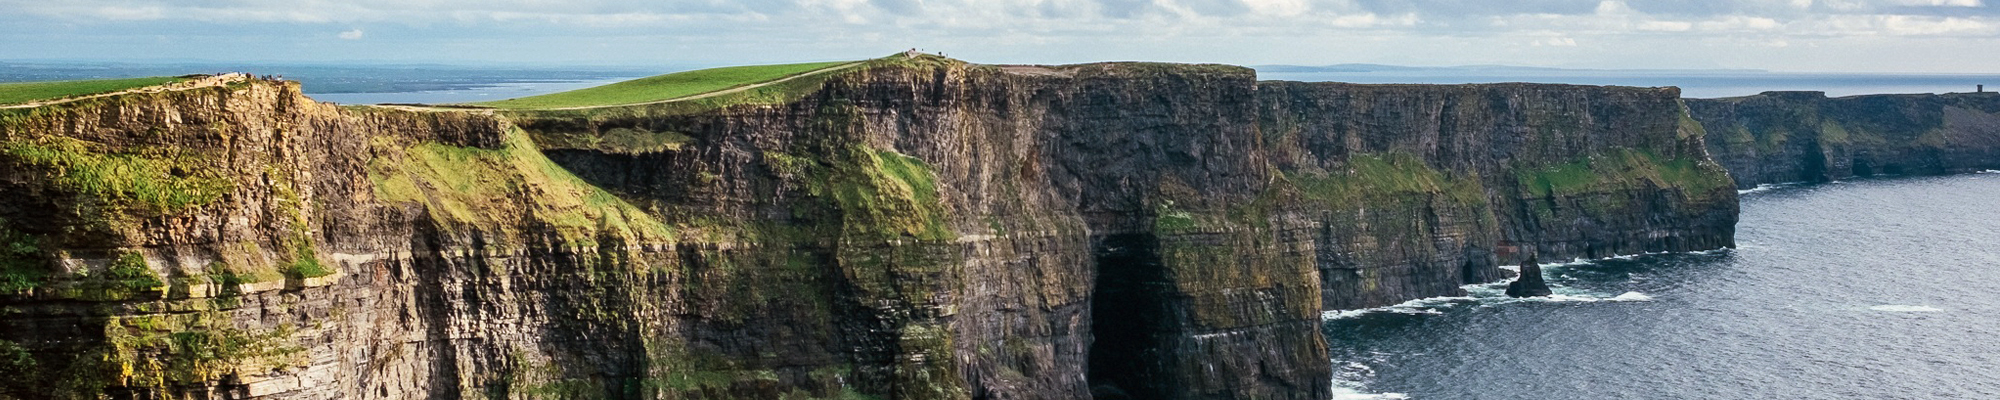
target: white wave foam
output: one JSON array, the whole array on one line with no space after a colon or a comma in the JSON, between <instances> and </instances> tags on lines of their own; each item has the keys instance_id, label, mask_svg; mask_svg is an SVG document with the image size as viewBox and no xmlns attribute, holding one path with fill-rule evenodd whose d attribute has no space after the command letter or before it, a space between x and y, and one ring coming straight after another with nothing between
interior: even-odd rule
<instances>
[{"instance_id":1,"label":"white wave foam","mask_svg":"<svg viewBox=\"0 0 2000 400\"><path fill-rule=\"evenodd\" d=\"M1608 300L1611 301L1629 302L1638 301L1651 301L1654 299L1649 295L1634 291L1630 291L1614 297Z\"/></svg>"},{"instance_id":2,"label":"white wave foam","mask_svg":"<svg viewBox=\"0 0 2000 400\"><path fill-rule=\"evenodd\" d=\"M1394 305L1363 309L1323 311L1322 320L1333 320L1351 318L1372 313L1383 312L1418 315L1433 314L1444 314L1439 309L1460 305L1460 303L1475 303L1482 308L1502 304L1521 302L1638 302L1655 300L1652 296L1642 293L1629 291L1615 296L1607 294L1568 288L1552 282L1551 289L1557 293L1549 297L1513 298L1504 295L1505 288L1515 279L1505 279L1494 282L1460 286L1470 296L1439 297L1416 299ZM1545 270L1594 265L1596 261L1608 259L1627 260L1644 256L1667 254L1672 252L1649 252L1645 253L1612 256L1593 260L1578 258L1565 262L1540 265ZM1732 251L1726 248L1701 251L1684 252L1690 254L1716 254ZM1518 266L1503 265L1498 267L1518 273Z\"/></svg>"},{"instance_id":3,"label":"white wave foam","mask_svg":"<svg viewBox=\"0 0 2000 400\"><path fill-rule=\"evenodd\" d=\"M1559 293L1543 297L1515 298L1498 298L1491 304L1502 304L1518 302L1546 302L1550 303L1567 302L1589 303L1594 302L1630 302L1653 301L1651 296L1638 292L1628 292L1615 296L1605 296L1585 293L1571 294Z\"/></svg>"},{"instance_id":4,"label":"white wave foam","mask_svg":"<svg viewBox=\"0 0 2000 400\"><path fill-rule=\"evenodd\" d=\"M1615 259L1621 257L1629 258L1632 255L1615 256L1598 259L1572 258L1568 261L1549 263L1539 265L1546 270L1552 268L1563 268L1590 265L1594 264L1595 261L1609 259ZM1645 253L1648 254L1655 254L1653 253Z\"/></svg>"},{"instance_id":5,"label":"white wave foam","mask_svg":"<svg viewBox=\"0 0 2000 400\"><path fill-rule=\"evenodd\" d=\"M1427 315L1444 314L1436 309L1451 306L1458 302L1475 301L1477 298L1466 296L1459 296L1455 297L1437 297L1418 299L1408 301L1394 305L1363 309L1323 311L1322 320L1332 320L1350 318L1371 313L1382 312L1417 315Z\"/></svg>"},{"instance_id":6,"label":"white wave foam","mask_svg":"<svg viewBox=\"0 0 2000 400\"><path fill-rule=\"evenodd\" d=\"M1503 304L1526 302L1631 302L1653 301L1654 297L1635 291L1630 291L1614 296L1556 285L1550 288L1558 293L1548 297L1512 298L1504 295L1505 288L1514 279L1506 279L1496 282L1461 286L1470 296L1435 297L1411 300L1394 305L1366 309L1325 311L1321 314L1324 321L1351 318L1377 312L1419 315L1445 314L1440 309L1461 306L1470 303L1482 308ZM1333 380L1333 400L1407 400L1412 398L1406 393L1372 393L1366 389L1366 384L1374 375L1374 370L1365 363L1335 361L1339 364ZM1542 265L1544 269L1591 265L1592 261L1579 258L1568 262ZM1501 268L1518 271L1518 266L1501 266ZM1626 255L1617 258L1628 259L1641 255ZM1728 251L1726 249L1716 249L1708 252Z\"/></svg>"},{"instance_id":7,"label":"white wave foam","mask_svg":"<svg viewBox=\"0 0 2000 400\"><path fill-rule=\"evenodd\" d=\"M1473 303L1482 308L1515 303L1552 303L1573 302L1580 303L1603 302L1642 302L1655 300L1652 296L1637 291L1629 291L1615 296L1556 286L1551 286L1556 293L1549 296L1520 298L1508 297L1503 293L1507 284L1503 283L1468 285L1464 288L1473 296L1439 297L1412 300L1395 305L1363 309L1323 311L1321 320L1334 320L1352 318L1373 313L1389 313L1415 315L1440 315L1445 313L1439 309L1457 306L1463 303Z\"/></svg>"},{"instance_id":8,"label":"white wave foam","mask_svg":"<svg viewBox=\"0 0 2000 400\"><path fill-rule=\"evenodd\" d=\"M1332 383L1333 394L1332 399L1341 400L1398 400L1411 398L1406 394L1400 393L1371 393L1366 390L1366 382L1374 378L1375 372L1368 364L1352 361L1334 360L1336 364L1336 369Z\"/></svg>"},{"instance_id":9,"label":"white wave foam","mask_svg":"<svg viewBox=\"0 0 2000 400\"><path fill-rule=\"evenodd\" d=\"M1985 170L1981 171L1975 173L1982 174L2000 174L2000 170Z\"/></svg>"},{"instance_id":10,"label":"white wave foam","mask_svg":"<svg viewBox=\"0 0 2000 400\"><path fill-rule=\"evenodd\" d=\"M1876 305L1868 308L1871 310L1889 312L1941 312L1945 310L1933 307L1918 305Z\"/></svg>"},{"instance_id":11,"label":"white wave foam","mask_svg":"<svg viewBox=\"0 0 2000 400\"><path fill-rule=\"evenodd\" d=\"M1401 393L1367 393L1354 388L1344 387L1336 384L1333 390L1333 394L1332 399L1337 400L1406 400L1411 398L1407 394Z\"/></svg>"},{"instance_id":12,"label":"white wave foam","mask_svg":"<svg viewBox=\"0 0 2000 400\"><path fill-rule=\"evenodd\" d=\"M1739 195L1744 195L1762 192L1784 187L1791 186L1798 183L1789 182L1787 183L1765 184L1761 184L1750 189L1738 190Z\"/></svg>"}]
</instances>

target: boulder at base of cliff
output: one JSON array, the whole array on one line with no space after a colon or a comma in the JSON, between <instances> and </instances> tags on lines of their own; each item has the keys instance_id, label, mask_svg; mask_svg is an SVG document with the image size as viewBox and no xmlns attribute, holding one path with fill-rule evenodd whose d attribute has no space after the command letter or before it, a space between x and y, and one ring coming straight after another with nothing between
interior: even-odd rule
<instances>
[{"instance_id":1,"label":"boulder at base of cliff","mask_svg":"<svg viewBox=\"0 0 2000 400\"><path fill-rule=\"evenodd\" d=\"M1542 272L1534 256L1530 255L1520 266L1520 277L1510 284L1506 291L1506 295L1517 298L1526 297L1537 297L1553 295L1543 278Z\"/></svg>"}]
</instances>

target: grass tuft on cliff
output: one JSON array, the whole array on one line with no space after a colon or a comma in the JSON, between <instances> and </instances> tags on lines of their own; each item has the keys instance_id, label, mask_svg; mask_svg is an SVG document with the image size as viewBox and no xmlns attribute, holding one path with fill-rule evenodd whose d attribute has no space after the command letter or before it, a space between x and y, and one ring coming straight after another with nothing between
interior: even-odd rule
<instances>
[{"instance_id":1,"label":"grass tuft on cliff","mask_svg":"<svg viewBox=\"0 0 2000 400\"><path fill-rule=\"evenodd\" d=\"M857 237L880 238L909 237L925 240L950 240L956 238L956 233L950 229L937 189L935 173L928 164L919 159L888 150L871 149L864 146L852 146L826 158L843 161L824 166L807 161L810 170L805 172L807 188L816 196L831 200L842 212L845 233Z\"/></svg>"},{"instance_id":2,"label":"grass tuft on cliff","mask_svg":"<svg viewBox=\"0 0 2000 400\"><path fill-rule=\"evenodd\" d=\"M648 241L670 240L672 235L668 226L618 197L588 183L547 159L521 131L510 132L503 147L496 149L455 146L431 142L402 143L386 138L377 138L373 144L383 156L372 160L369 173L378 200L421 203L438 220L488 229L512 235L527 235L535 232L516 232L522 220L533 220L550 229L564 245L595 246L603 234Z\"/></svg>"},{"instance_id":3,"label":"grass tuft on cliff","mask_svg":"<svg viewBox=\"0 0 2000 400\"><path fill-rule=\"evenodd\" d=\"M65 81L9 83L0 83L0 105L17 104L112 92L150 86L160 85L177 82L183 79L179 77L145 77L139 78Z\"/></svg>"},{"instance_id":4,"label":"grass tuft on cliff","mask_svg":"<svg viewBox=\"0 0 2000 400\"><path fill-rule=\"evenodd\" d=\"M15 231L4 218L0 218L0 296L23 294L43 285L49 273L42 260L39 237Z\"/></svg>"},{"instance_id":5,"label":"grass tuft on cliff","mask_svg":"<svg viewBox=\"0 0 2000 400\"><path fill-rule=\"evenodd\" d=\"M115 151L109 146L66 137L51 136L35 139L11 140L0 144L0 161L10 161L44 171L50 182L64 189L91 196L146 205L163 212L171 212L214 202L233 189L233 183L218 173L212 166L215 161L194 153L175 148L136 147Z\"/></svg>"},{"instance_id":6,"label":"grass tuft on cliff","mask_svg":"<svg viewBox=\"0 0 2000 400\"><path fill-rule=\"evenodd\" d=\"M853 62L833 62L726 67L673 73L571 91L473 104L508 109L536 109L609 106L655 102L721 91L769 82Z\"/></svg>"},{"instance_id":7,"label":"grass tuft on cliff","mask_svg":"<svg viewBox=\"0 0 2000 400\"><path fill-rule=\"evenodd\" d=\"M1643 150L1622 149L1600 157L1586 158L1567 163L1535 168L1523 168L1516 178L1528 194L1537 197L1572 196L1635 184L1649 184L1664 188L1678 188L1691 200L1702 202L1714 200L1711 196L1734 186L1728 176L1718 166L1704 165L1701 161L1690 158L1668 158Z\"/></svg>"},{"instance_id":8,"label":"grass tuft on cliff","mask_svg":"<svg viewBox=\"0 0 2000 400\"><path fill-rule=\"evenodd\" d=\"M1357 207L1374 196L1398 196L1408 193L1428 193L1446 196L1457 204L1483 206L1487 201L1483 187L1475 177L1454 177L1432 168L1413 155L1402 153L1363 154L1350 157L1345 168L1322 174L1306 172L1287 172L1286 177L1297 185L1306 198L1340 209Z\"/></svg>"}]
</instances>

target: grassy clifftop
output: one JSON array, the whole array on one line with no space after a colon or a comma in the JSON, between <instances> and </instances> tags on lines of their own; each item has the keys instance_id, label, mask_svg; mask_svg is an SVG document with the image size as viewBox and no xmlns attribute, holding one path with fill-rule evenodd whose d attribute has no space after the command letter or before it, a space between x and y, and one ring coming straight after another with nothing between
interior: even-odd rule
<instances>
[{"instance_id":1,"label":"grassy clifftop","mask_svg":"<svg viewBox=\"0 0 2000 400\"><path fill-rule=\"evenodd\" d=\"M185 78L179 77L145 77L137 78L65 81L8 83L0 83L0 105L20 104L41 100L48 100L118 91L179 82Z\"/></svg>"},{"instance_id":2,"label":"grassy clifftop","mask_svg":"<svg viewBox=\"0 0 2000 400\"><path fill-rule=\"evenodd\" d=\"M852 61L727 67L672 73L572 91L474 104L509 109L533 109L610 106L662 101L765 83L854 62Z\"/></svg>"}]
</instances>

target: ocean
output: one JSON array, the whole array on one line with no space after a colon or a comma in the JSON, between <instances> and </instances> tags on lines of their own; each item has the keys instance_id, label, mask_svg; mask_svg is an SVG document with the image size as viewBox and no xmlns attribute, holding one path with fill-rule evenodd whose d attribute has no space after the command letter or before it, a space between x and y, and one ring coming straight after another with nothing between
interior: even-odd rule
<instances>
[{"instance_id":1,"label":"ocean","mask_svg":"<svg viewBox=\"0 0 2000 400\"><path fill-rule=\"evenodd\" d=\"M1690 254L1656 254L1549 265L1544 272L1558 296L1544 299L1510 299L1501 294L1505 284L1471 285L1467 297L1427 299L1379 309L1326 313L1323 327L1337 371L1334 381L1340 399L2000 399L2000 296L2000 179L2000 170L1987 173L1940 177L1861 180L1818 185L1762 188L1744 193L1737 249Z\"/></svg>"}]
</instances>

